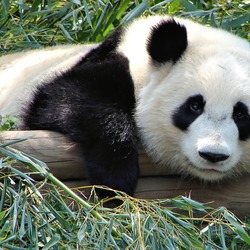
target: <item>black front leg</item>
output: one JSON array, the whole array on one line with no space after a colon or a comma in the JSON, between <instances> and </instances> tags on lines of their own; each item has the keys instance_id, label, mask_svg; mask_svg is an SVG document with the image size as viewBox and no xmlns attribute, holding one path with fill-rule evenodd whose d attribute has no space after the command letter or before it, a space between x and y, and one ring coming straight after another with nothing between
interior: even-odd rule
<instances>
[{"instance_id":1,"label":"black front leg","mask_svg":"<svg viewBox=\"0 0 250 250\"><path fill-rule=\"evenodd\" d=\"M120 145L116 144L116 147L103 144L104 143L100 142L99 143L90 148L86 149L85 152L86 165L88 170L89 177L91 184L96 185L101 185L109 187L113 189L125 192L129 195L133 195L135 190L138 178L139 173L138 160L138 156L136 148L124 145ZM109 196L109 197L114 195L114 193L103 189L98 189L98 195L103 198Z\"/></svg>"},{"instance_id":2,"label":"black front leg","mask_svg":"<svg viewBox=\"0 0 250 250\"><path fill-rule=\"evenodd\" d=\"M104 106L101 110L93 112L90 119L84 119L84 126L80 126L76 134L78 138L71 138L76 141L80 139L79 143L83 150L85 160L91 184L98 185L103 185L113 189L122 191L130 195L133 195L135 190L139 173L137 145L138 138L136 126L132 115L114 107L110 108ZM102 197L111 195L108 192L99 192ZM83 135L79 137L79 134Z\"/></svg>"}]
</instances>

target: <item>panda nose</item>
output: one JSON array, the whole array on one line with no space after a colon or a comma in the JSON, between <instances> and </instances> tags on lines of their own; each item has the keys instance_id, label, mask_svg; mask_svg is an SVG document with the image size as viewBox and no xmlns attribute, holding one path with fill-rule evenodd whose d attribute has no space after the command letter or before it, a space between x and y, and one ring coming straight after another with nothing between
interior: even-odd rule
<instances>
[{"instance_id":1,"label":"panda nose","mask_svg":"<svg viewBox=\"0 0 250 250\"><path fill-rule=\"evenodd\" d=\"M224 161L229 158L229 155L222 154L218 153L206 152L199 151L199 155L203 158L213 163Z\"/></svg>"}]
</instances>

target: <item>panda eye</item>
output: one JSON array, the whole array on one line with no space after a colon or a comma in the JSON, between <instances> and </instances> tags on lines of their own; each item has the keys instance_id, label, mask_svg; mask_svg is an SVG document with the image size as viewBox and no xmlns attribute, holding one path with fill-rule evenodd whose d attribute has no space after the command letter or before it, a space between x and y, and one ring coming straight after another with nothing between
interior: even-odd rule
<instances>
[{"instance_id":1,"label":"panda eye","mask_svg":"<svg viewBox=\"0 0 250 250\"><path fill-rule=\"evenodd\" d=\"M190 125L193 122L203 113L205 106L206 102L202 95L198 94L188 97L186 100L182 105L177 108L173 114L173 121L174 125L183 131L185 131Z\"/></svg>"},{"instance_id":2,"label":"panda eye","mask_svg":"<svg viewBox=\"0 0 250 250\"><path fill-rule=\"evenodd\" d=\"M204 109L205 103L204 99L202 95L195 95L197 96L193 96L188 99L188 107L189 111L191 111L194 115L198 116L202 113Z\"/></svg>"},{"instance_id":3,"label":"panda eye","mask_svg":"<svg viewBox=\"0 0 250 250\"><path fill-rule=\"evenodd\" d=\"M234 117L236 119L242 119L244 117L244 113L240 111L236 111L238 112L235 112Z\"/></svg>"},{"instance_id":4,"label":"panda eye","mask_svg":"<svg viewBox=\"0 0 250 250\"><path fill-rule=\"evenodd\" d=\"M234 106L233 115L233 119L236 120L240 120L246 118L248 115L248 109L245 104L244 104L240 102L239 102Z\"/></svg>"},{"instance_id":5,"label":"panda eye","mask_svg":"<svg viewBox=\"0 0 250 250\"><path fill-rule=\"evenodd\" d=\"M203 108L200 104L199 102L193 101L195 102L191 102L189 108L190 106L190 110L195 113L200 114L202 113L203 109Z\"/></svg>"}]
</instances>

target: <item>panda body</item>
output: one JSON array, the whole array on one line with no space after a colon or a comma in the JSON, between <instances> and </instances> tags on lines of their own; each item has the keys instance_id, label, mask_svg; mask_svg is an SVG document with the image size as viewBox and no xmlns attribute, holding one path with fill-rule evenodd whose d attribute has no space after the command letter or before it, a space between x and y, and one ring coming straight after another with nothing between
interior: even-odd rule
<instances>
[{"instance_id":1,"label":"panda body","mask_svg":"<svg viewBox=\"0 0 250 250\"><path fill-rule=\"evenodd\" d=\"M206 27L188 20L158 16L135 20L126 27L117 31L102 43L84 46L65 46L10 55L0 58L0 89L0 115L12 114L20 118L20 127L27 129L45 129L57 131L65 134L79 145L85 158L90 180L94 184L104 185L133 194L139 174L137 146L141 140L146 150L156 162L163 166L169 166L186 175L192 175L208 181L216 181L250 170L249 138L250 134L250 46L248 42L223 30Z\"/></svg>"},{"instance_id":2,"label":"panda body","mask_svg":"<svg viewBox=\"0 0 250 250\"><path fill-rule=\"evenodd\" d=\"M11 115L15 116L19 116L22 111L22 106L32 100L34 90L47 81L53 79L60 72L62 72L73 66L78 62L79 58L83 57L90 49L95 47L94 43L93 45L89 45L81 46L82 45L59 46L38 50L34 50L12 54L0 57L0 80L1 78L0 87L1 91L0 96L0 104L1 116Z\"/></svg>"}]
</instances>

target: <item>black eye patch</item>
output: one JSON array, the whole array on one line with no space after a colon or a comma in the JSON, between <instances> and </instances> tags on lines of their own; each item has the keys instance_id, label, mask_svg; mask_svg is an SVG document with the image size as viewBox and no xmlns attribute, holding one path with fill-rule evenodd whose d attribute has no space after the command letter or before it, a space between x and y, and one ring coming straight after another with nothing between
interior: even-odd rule
<instances>
[{"instance_id":1,"label":"black eye patch","mask_svg":"<svg viewBox=\"0 0 250 250\"><path fill-rule=\"evenodd\" d=\"M198 116L199 116L203 113L205 105L205 101L202 95L198 94L199 95L192 96L187 99L181 106L177 108L173 114L172 118L175 126L184 131L189 127L191 123L195 121Z\"/></svg>"},{"instance_id":2,"label":"black eye patch","mask_svg":"<svg viewBox=\"0 0 250 250\"><path fill-rule=\"evenodd\" d=\"M244 103L240 102L238 102L234 107L232 117L237 127L238 127L239 135L240 140L245 140L249 138L250 134L250 117L249 113L248 108Z\"/></svg>"}]
</instances>

